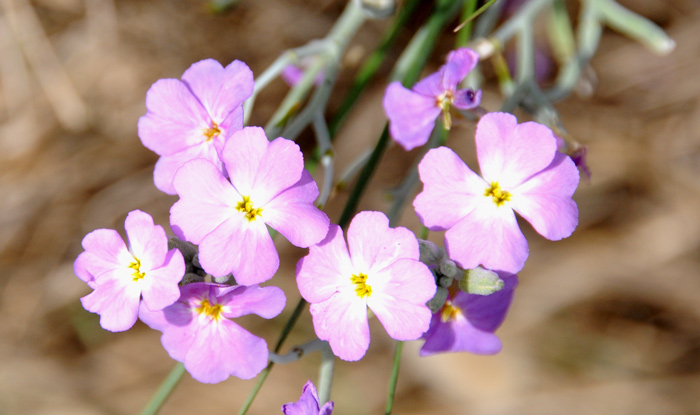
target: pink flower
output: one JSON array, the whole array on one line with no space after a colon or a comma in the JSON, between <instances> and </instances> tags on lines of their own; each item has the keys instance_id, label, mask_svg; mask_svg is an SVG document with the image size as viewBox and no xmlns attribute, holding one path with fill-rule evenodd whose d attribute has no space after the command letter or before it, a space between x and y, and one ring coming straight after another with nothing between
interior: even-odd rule
<instances>
[{"instance_id":1,"label":"pink flower","mask_svg":"<svg viewBox=\"0 0 700 415\"><path fill-rule=\"evenodd\" d=\"M461 110L467 110L479 106L481 98L481 91L474 91L470 89L457 89L458 85L477 64L479 57L477 53L467 48L461 48L449 53L445 64L439 70L419 82L410 90L401 85L398 81L390 84L387 88L383 103L386 114L389 120L391 134L395 141L407 150L424 145L428 140L437 118L442 112L444 119L445 128L450 129L451 121L449 110L452 105Z\"/></svg>"},{"instance_id":2,"label":"pink flower","mask_svg":"<svg viewBox=\"0 0 700 415\"><path fill-rule=\"evenodd\" d=\"M461 268L468 269L481 265L489 269L516 273L521 270L528 255L528 245L516 221L514 211L529 221L536 231L548 239L557 240L570 236L578 223L578 211L572 196L579 182L579 173L571 159L557 151L556 139L547 127L533 122L518 124L514 116L504 113L490 113L481 118L475 136L478 159L483 178L474 173L452 150L443 147L429 151L419 165L419 173L425 189L414 199L414 207L423 224L431 230L445 230L445 244L449 255Z\"/></svg>"},{"instance_id":3,"label":"pink flower","mask_svg":"<svg viewBox=\"0 0 700 415\"><path fill-rule=\"evenodd\" d=\"M238 284L245 285L256 284L270 279L279 268L279 258L266 224L278 231L297 247L307 247L321 241L328 231L329 218L313 204L318 195L318 189L312 177L303 167L303 156L297 144L281 137L269 143L261 127L247 127L234 133L221 153L230 181L211 162L204 160L194 160L185 164L177 173L173 184L180 198L171 209L171 224L175 232L188 241L199 245L199 261L205 271L219 278L232 272Z\"/></svg>"},{"instance_id":4,"label":"pink flower","mask_svg":"<svg viewBox=\"0 0 700 415\"><path fill-rule=\"evenodd\" d=\"M445 304L432 318L430 328L424 335L425 343L421 349L420 355L425 356L445 352L468 352L476 354L494 354L499 352L502 347L501 341L494 333L504 320L513 297L514 290L518 283L517 276L499 272L499 277L504 281L505 285L500 291L487 295L468 294L459 290L448 298Z\"/></svg>"},{"instance_id":5,"label":"pink flower","mask_svg":"<svg viewBox=\"0 0 700 415\"><path fill-rule=\"evenodd\" d=\"M328 402L319 408L319 400L316 389L311 381L307 381L303 388L301 397L297 402L284 404L281 408L282 412L286 415L330 415L334 407L334 402Z\"/></svg>"},{"instance_id":6,"label":"pink flower","mask_svg":"<svg viewBox=\"0 0 700 415\"><path fill-rule=\"evenodd\" d=\"M436 286L431 271L419 260L419 247L416 237L406 228L389 228L389 220L382 212L361 212L355 216L348 230L348 247L344 241L342 231L338 225L332 225L326 239L310 248L310 253L297 263L297 282L302 296L309 302L315 330L319 338L328 341L335 355L345 360L359 360L367 351L370 342L367 308L372 310L392 338L399 340L413 340L418 338L428 329L431 313L425 304L435 294Z\"/></svg>"},{"instance_id":7,"label":"pink flower","mask_svg":"<svg viewBox=\"0 0 700 415\"><path fill-rule=\"evenodd\" d=\"M244 379L252 379L267 365L268 351L265 340L253 335L229 319L251 314L256 314L267 319L277 316L283 309L286 301L283 291L277 287L241 286L233 286L205 283L192 283L181 287L181 295L177 302L161 311L152 311L142 306L139 316L142 321L155 330L162 331L161 341L165 349L174 360L184 363L185 369L197 380L204 383L215 383L223 381L231 375Z\"/></svg>"},{"instance_id":8,"label":"pink flower","mask_svg":"<svg viewBox=\"0 0 700 415\"><path fill-rule=\"evenodd\" d=\"M185 271L184 259L177 249L168 250L168 241L163 227L155 225L150 215L138 210L129 213L124 224L129 241L129 249L117 231L110 229L98 229L86 235L82 242L85 251L79 255L74 264L74 269L77 276L95 290L80 300L85 309L100 315L100 324L104 329L112 331L123 331L132 327L137 320L139 305L142 296L146 307L152 310L160 310L174 303L179 296L178 282L182 279Z\"/></svg>"},{"instance_id":9,"label":"pink flower","mask_svg":"<svg viewBox=\"0 0 700 415\"><path fill-rule=\"evenodd\" d=\"M176 170L187 161L197 158L203 158L213 163L223 173L223 167L218 155L227 139L236 131L243 127L243 116L242 103L252 94L254 83L252 72L244 63L236 60L224 68L216 60L208 59L193 64L182 76L182 80L172 79L161 79L154 83L148 91L146 101L147 113L139 119L138 132L144 146L161 156L156 165L154 172L154 182L158 189L169 194L176 194L172 183Z\"/></svg>"}]
</instances>

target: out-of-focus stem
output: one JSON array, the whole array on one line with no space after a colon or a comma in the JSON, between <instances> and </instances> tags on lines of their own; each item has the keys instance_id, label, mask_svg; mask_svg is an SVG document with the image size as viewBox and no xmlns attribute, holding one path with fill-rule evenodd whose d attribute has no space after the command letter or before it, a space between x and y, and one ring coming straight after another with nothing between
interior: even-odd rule
<instances>
[{"instance_id":1,"label":"out-of-focus stem","mask_svg":"<svg viewBox=\"0 0 700 415\"><path fill-rule=\"evenodd\" d=\"M403 345L403 341L397 341L395 351L394 357L394 361L389 387L387 399L387 403L385 409L385 415L390 415L392 411L395 394L398 378L401 356Z\"/></svg>"},{"instance_id":2,"label":"out-of-focus stem","mask_svg":"<svg viewBox=\"0 0 700 415\"><path fill-rule=\"evenodd\" d=\"M322 349L322 360L319 373L319 389L318 387L319 405L321 406L330 400L330 395L335 361L335 357L328 343L324 342Z\"/></svg>"},{"instance_id":3,"label":"out-of-focus stem","mask_svg":"<svg viewBox=\"0 0 700 415\"><path fill-rule=\"evenodd\" d=\"M171 371L141 413L141 415L154 415L158 413L162 406L172 393L182 378L185 371L184 364L179 362L178 362Z\"/></svg>"}]
</instances>

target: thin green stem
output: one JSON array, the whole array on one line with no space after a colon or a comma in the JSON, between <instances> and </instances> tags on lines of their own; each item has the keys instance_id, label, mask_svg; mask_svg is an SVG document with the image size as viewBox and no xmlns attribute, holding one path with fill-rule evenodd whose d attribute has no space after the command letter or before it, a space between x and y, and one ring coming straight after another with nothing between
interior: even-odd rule
<instances>
[{"instance_id":1,"label":"thin green stem","mask_svg":"<svg viewBox=\"0 0 700 415\"><path fill-rule=\"evenodd\" d=\"M476 0L467 0L468 2L463 10L462 21L454 30L454 32L459 32L467 28L464 38L463 42L460 42L459 37L458 38L457 47L465 46L471 31L471 25L473 20L493 5L496 0L491 0L478 9L479 10L474 11L476 4Z\"/></svg>"},{"instance_id":2,"label":"thin green stem","mask_svg":"<svg viewBox=\"0 0 700 415\"><path fill-rule=\"evenodd\" d=\"M154 415L158 413L162 406L172 393L182 378L182 377L185 372L184 364L179 362L178 362L171 371L148 403L141 413L141 415Z\"/></svg>"},{"instance_id":3,"label":"thin green stem","mask_svg":"<svg viewBox=\"0 0 700 415\"><path fill-rule=\"evenodd\" d=\"M278 353L287 337L291 331L303 311L305 306L307 303L302 297L297 304L289 319L285 325L275 346L274 353ZM271 360L261 373L257 383L249 395L246 401L239 412L239 415L245 415L249 409L262 386L274 366L274 364Z\"/></svg>"},{"instance_id":4,"label":"thin green stem","mask_svg":"<svg viewBox=\"0 0 700 415\"><path fill-rule=\"evenodd\" d=\"M395 394L398 378L401 356L403 345L403 341L397 341L395 350L393 367L390 381L387 399L387 403L385 409L385 415L390 415L392 411Z\"/></svg>"}]
</instances>

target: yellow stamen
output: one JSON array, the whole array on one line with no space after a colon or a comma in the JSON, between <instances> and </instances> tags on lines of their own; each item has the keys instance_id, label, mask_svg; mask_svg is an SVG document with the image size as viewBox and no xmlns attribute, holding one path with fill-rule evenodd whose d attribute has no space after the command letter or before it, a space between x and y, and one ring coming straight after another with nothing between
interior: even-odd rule
<instances>
[{"instance_id":1,"label":"yellow stamen","mask_svg":"<svg viewBox=\"0 0 700 415\"><path fill-rule=\"evenodd\" d=\"M214 137L218 136L221 134L221 130L219 128L217 123L216 122L212 122L212 126L209 128L205 128L203 131L204 136L207 136L206 141L208 142L212 141Z\"/></svg>"},{"instance_id":2,"label":"yellow stamen","mask_svg":"<svg viewBox=\"0 0 700 415\"><path fill-rule=\"evenodd\" d=\"M442 322L454 321L458 316L462 315L461 309L455 305L449 300L447 300L444 305L441 311L440 316Z\"/></svg>"},{"instance_id":3,"label":"yellow stamen","mask_svg":"<svg viewBox=\"0 0 700 415\"><path fill-rule=\"evenodd\" d=\"M356 294L361 298L369 297L372 293L372 287L366 283L367 279L367 275L361 273L358 275L354 275L350 278L352 283L356 285L355 290Z\"/></svg>"},{"instance_id":4,"label":"yellow stamen","mask_svg":"<svg viewBox=\"0 0 700 415\"><path fill-rule=\"evenodd\" d=\"M211 305L207 299L203 299L199 307L194 310L199 314L203 314L213 320L219 321L222 317L222 305L218 304Z\"/></svg>"},{"instance_id":5,"label":"yellow stamen","mask_svg":"<svg viewBox=\"0 0 700 415\"><path fill-rule=\"evenodd\" d=\"M447 130L451 129L452 122L450 112L450 107L454 100L454 95L451 91L447 91L442 94L438 96L436 100L436 104L442 111L443 126Z\"/></svg>"},{"instance_id":6,"label":"yellow stamen","mask_svg":"<svg viewBox=\"0 0 700 415\"><path fill-rule=\"evenodd\" d=\"M245 212L245 217L250 221L254 221L259 215L260 217L263 210L262 208L254 208L253 204L249 196L244 196L242 201L237 204L236 209L241 212Z\"/></svg>"},{"instance_id":7,"label":"yellow stamen","mask_svg":"<svg viewBox=\"0 0 700 415\"><path fill-rule=\"evenodd\" d=\"M508 191L501 189L501 188L498 182L492 182L489 188L486 189L484 196L488 197L492 197L493 202L499 207L503 205L506 201L510 201L512 196Z\"/></svg>"},{"instance_id":8,"label":"yellow stamen","mask_svg":"<svg viewBox=\"0 0 700 415\"><path fill-rule=\"evenodd\" d=\"M141 264L139 259L138 258L134 258L134 262L131 262L128 266L128 268L134 269L132 276L133 281L137 281L144 278L145 277L145 273L141 272L140 269Z\"/></svg>"}]
</instances>

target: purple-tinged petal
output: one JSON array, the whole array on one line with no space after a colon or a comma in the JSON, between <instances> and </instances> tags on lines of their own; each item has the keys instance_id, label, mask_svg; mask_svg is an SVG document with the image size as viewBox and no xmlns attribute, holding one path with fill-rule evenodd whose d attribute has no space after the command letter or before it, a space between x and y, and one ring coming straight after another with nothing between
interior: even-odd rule
<instances>
[{"instance_id":1,"label":"purple-tinged petal","mask_svg":"<svg viewBox=\"0 0 700 415\"><path fill-rule=\"evenodd\" d=\"M125 229L128 237L130 249L132 253L141 263L141 271L149 271L162 265L165 259L168 249L168 240L165 232L163 228L154 224L153 219L149 214L139 210L134 210L129 213L125 221Z\"/></svg>"},{"instance_id":2,"label":"purple-tinged petal","mask_svg":"<svg viewBox=\"0 0 700 415\"><path fill-rule=\"evenodd\" d=\"M334 408L334 402L331 401L326 403L321 407L319 412L318 415L330 415L332 412Z\"/></svg>"},{"instance_id":3,"label":"purple-tinged petal","mask_svg":"<svg viewBox=\"0 0 700 415\"><path fill-rule=\"evenodd\" d=\"M391 338L404 341L417 339L429 328L431 313L425 303L434 296L436 289L434 277L426 265L416 260L406 259L399 259L381 273L390 275L390 280L374 284L375 276L369 275L366 283L372 287L372 293L367 299L368 306L375 313Z\"/></svg>"},{"instance_id":4,"label":"purple-tinged petal","mask_svg":"<svg viewBox=\"0 0 700 415\"><path fill-rule=\"evenodd\" d=\"M308 255L299 260L296 270L297 282L302 298L311 303L319 303L327 300L338 291L338 287L346 283L354 271L348 252L341 228L337 225L331 224L327 235L323 241L311 247Z\"/></svg>"},{"instance_id":5,"label":"purple-tinged petal","mask_svg":"<svg viewBox=\"0 0 700 415\"><path fill-rule=\"evenodd\" d=\"M418 167L420 178L424 185L424 189L416 198L413 203L416 212L424 226L432 230L445 230L453 226L472 211L482 201L485 190L488 186L481 177L476 174L450 149L446 147L442 147L435 149L431 149L424 157Z\"/></svg>"},{"instance_id":6,"label":"purple-tinged petal","mask_svg":"<svg viewBox=\"0 0 700 415\"><path fill-rule=\"evenodd\" d=\"M319 415L319 400L316 389L311 381L308 381L303 388L301 396L297 402L284 404L281 409L285 415Z\"/></svg>"},{"instance_id":7,"label":"purple-tinged petal","mask_svg":"<svg viewBox=\"0 0 700 415\"><path fill-rule=\"evenodd\" d=\"M140 308L139 317L143 322L153 329L162 331L161 342L171 358L178 361L183 362L189 350L197 335L198 327L198 318L196 318L194 310L188 304L178 301L163 310L155 311L151 311L142 303Z\"/></svg>"},{"instance_id":8,"label":"purple-tinged petal","mask_svg":"<svg viewBox=\"0 0 700 415\"><path fill-rule=\"evenodd\" d=\"M228 319L223 319L219 321L212 321L200 328L186 355L184 363L187 370L193 378L203 383L215 383L225 380L231 375L244 379L252 379L267 365L268 351L265 340L253 335Z\"/></svg>"},{"instance_id":9,"label":"purple-tinged petal","mask_svg":"<svg viewBox=\"0 0 700 415\"><path fill-rule=\"evenodd\" d=\"M357 214L353 219L348 229L348 246L354 267L365 272L380 271L393 263L398 259L407 258L418 260L419 256L419 249L417 240L414 234L404 227L394 228L389 228L389 220L385 214L381 212L364 211Z\"/></svg>"},{"instance_id":10,"label":"purple-tinged petal","mask_svg":"<svg viewBox=\"0 0 700 415\"><path fill-rule=\"evenodd\" d=\"M167 252L159 267L146 272L146 277L141 281L143 301L150 310L161 310L177 301L180 296L180 292L178 284L184 275L185 271L185 266L184 259L180 251L175 248ZM167 239L164 244L167 249Z\"/></svg>"},{"instance_id":11,"label":"purple-tinged petal","mask_svg":"<svg viewBox=\"0 0 700 415\"><path fill-rule=\"evenodd\" d=\"M238 213L234 206L241 197L212 163L200 159L190 161L181 167L175 177L173 184L181 199L173 205L170 211L170 219L172 227L177 229L190 242L197 244L201 243L202 239L233 214Z\"/></svg>"},{"instance_id":12,"label":"purple-tinged petal","mask_svg":"<svg viewBox=\"0 0 700 415\"><path fill-rule=\"evenodd\" d=\"M277 287L261 287L256 285L254 286L240 286L233 290L219 297L220 304L224 305L224 316L230 318L234 318L250 314L255 314L261 317L268 319L275 317L281 313L286 303L286 299L283 291Z\"/></svg>"},{"instance_id":13,"label":"purple-tinged petal","mask_svg":"<svg viewBox=\"0 0 700 415\"><path fill-rule=\"evenodd\" d=\"M186 148L176 153L166 156L161 156L156 163L154 171L154 183L157 189L167 194L174 195L177 193L173 184L174 177L180 167L189 161L196 159L204 159L214 164L220 172L224 171L222 162L219 158L216 148L216 140L210 143L206 142Z\"/></svg>"},{"instance_id":14,"label":"purple-tinged petal","mask_svg":"<svg viewBox=\"0 0 700 415\"><path fill-rule=\"evenodd\" d=\"M483 198L484 202L445 233L445 244L449 257L464 269L474 268L480 265L492 270L516 273L522 269L529 253L527 242L519 228L513 210L506 206L497 207L487 198Z\"/></svg>"},{"instance_id":15,"label":"purple-tinged petal","mask_svg":"<svg viewBox=\"0 0 700 415\"><path fill-rule=\"evenodd\" d=\"M314 203L319 193L317 186L310 173L304 170L301 179L293 186L279 194L263 207L263 218L266 224L279 232L295 246L306 248L321 241L327 234L330 221L326 214L317 208Z\"/></svg>"},{"instance_id":16,"label":"purple-tinged petal","mask_svg":"<svg viewBox=\"0 0 700 415\"><path fill-rule=\"evenodd\" d=\"M436 98L420 94L407 89L398 82L394 82L388 86L383 102L384 109L390 124L390 132L395 141L407 150L423 145L427 142L435 124L436 119L441 111L436 102Z\"/></svg>"},{"instance_id":17,"label":"purple-tinged petal","mask_svg":"<svg viewBox=\"0 0 700 415\"><path fill-rule=\"evenodd\" d=\"M445 90L449 90L454 91L458 85L476 65L479 59L479 55L474 51L468 48L459 48L449 53L446 60L446 64L442 67L440 71L442 74L442 88Z\"/></svg>"},{"instance_id":18,"label":"purple-tinged petal","mask_svg":"<svg viewBox=\"0 0 700 415\"><path fill-rule=\"evenodd\" d=\"M578 210L576 204L571 198L579 182L579 172L571 159L561 153L557 153L552 163L548 168L537 174L512 191L513 195L511 200L513 209L530 222L534 229L544 237L551 240L558 240L570 236L578 224Z\"/></svg>"},{"instance_id":19,"label":"purple-tinged petal","mask_svg":"<svg viewBox=\"0 0 700 415\"><path fill-rule=\"evenodd\" d=\"M109 279L100 281L93 292L85 297L81 298L81 302L84 308L91 312L100 314L100 326L106 330L115 332L127 330L133 326L137 319L141 292L138 283L128 280L116 278Z\"/></svg>"},{"instance_id":20,"label":"purple-tinged petal","mask_svg":"<svg viewBox=\"0 0 700 415\"><path fill-rule=\"evenodd\" d=\"M146 101L147 113L138 120L138 134L144 146L159 155L169 155L205 141L204 130L209 127L209 117L197 98L192 93L185 84L176 79L161 79L154 83L147 93Z\"/></svg>"},{"instance_id":21,"label":"purple-tinged petal","mask_svg":"<svg viewBox=\"0 0 700 415\"><path fill-rule=\"evenodd\" d=\"M447 91L443 87L443 75L440 70L436 72L431 74L418 82L412 87L412 91L424 96L431 98L434 105L436 105L436 99Z\"/></svg>"},{"instance_id":22,"label":"purple-tinged petal","mask_svg":"<svg viewBox=\"0 0 700 415\"><path fill-rule=\"evenodd\" d=\"M235 60L225 68L218 62L212 59L206 59L193 64L185 72L182 77L182 81L188 86L206 109L208 113L215 122L219 123L244 102L252 94L254 85L253 73L244 62Z\"/></svg>"},{"instance_id":23,"label":"purple-tinged petal","mask_svg":"<svg viewBox=\"0 0 700 415\"><path fill-rule=\"evenodd\" d=\"M357 297L353 291L346 293L337 293L324 302L310 304L310 308L316 333L320 339L328 341L334 354L345 361L357 361L364 356L369 346L370 338L369 327L367 317L367 307L364 301L357 301Z\"/></svg>"},{"instance_id":24,"label":"purple-tinged petal","mask_svg":"<svg viewBox=\"0 0 700 415\"><path fill-rule=\"evenodd\" d=\"M453 105L457 108L461 110L467 110L475 108L479 106L481 102L482 92L481 90L474 91L470 89L462 89L455 92L454 97Z\"/></svg>"},{"instance_id":25,"label":"purple-tinged petal","mask_svg":"<svg viewBox=\"0 0 700 415\"><path fill-rule=\"evenodd\" d=\"M517 120L513 115L505 113L488 113L478 122L475 138L479 163L482 175L488 183L497 182L504 190L509 191L521 184L531 176L544 169L552 162L557 148L556 140L550 129L543 125L532 122L528 122L518 125Z\"/></svg>"},{"instance_id":26,"label":"purple-tinged petal","mask_svg":"<svg viewBox=\"0 0 700 415\"><path fill-rule=\"evenodd\" d=\"M516 275L502 272L498 272L499 276L504 282L504 286L500 291L487 295L483 295L469 294L461 292L456 295L453 301L463 312L470 325L479 330L489 332L494 332L504 321L508 310L512 301L515 289L518 284L518 279Z\"/></svg>"},{"instance_id":27,"label":"purple-tinged petal","mask_svg":"<svg viewBox=\"0 0 700 415\"><path fill-rule=\"evenodd\" d=\"M256 220L249 222L241 212L235 212L240 215L233 215L205 237L200 243L199 260L204 270L216 277L223 276L231 272L239 285L251 285L261 283L271 278L279 267L279 258L271 237L264 222Z\"/></svg>"},{"instance_id":28,"label":"purple-tinged petal","mask_svg":"<svg viewBox=\"0 0 700 415\"><path fill-rule=\"evenodd\" d=\"M490 332L478 330L466 319L464 315L458 315L452 321L442 322L439 311L433 316L430 329L425 335L426 340L420 351L420 356L430 356L438 353L451 352L468 352L483 355L488 355L498 353L502 348L502 344L498 336Z\"/></svg>"}]
</instances>

